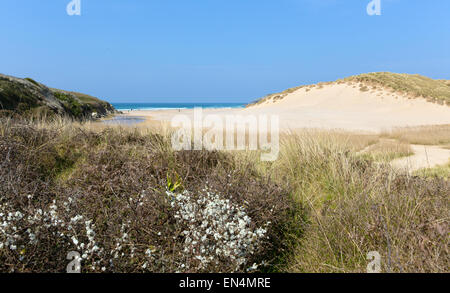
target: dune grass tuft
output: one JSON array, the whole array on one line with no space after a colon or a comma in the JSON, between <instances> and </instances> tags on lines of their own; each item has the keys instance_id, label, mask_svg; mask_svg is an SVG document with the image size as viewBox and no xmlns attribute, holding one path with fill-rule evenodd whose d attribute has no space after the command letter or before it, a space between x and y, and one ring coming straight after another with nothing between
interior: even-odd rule
<instances>
[{"instance_id":1,"label":"dune grass tuft","mask_svg":"<svg viewBox=\"0 0 450 293\"><path fill-rule=\"evenodd\" d=\"M405 95L414 98L424 98L431 102L450 105L450 82L446 80L437 80L416 74L402 74L386 72L378 72L374 73L369 73L352 76L332 82L321 82L315 85L305 85L288 89L282 92L268 95L247 105L247 107L258 105L276 98L281 100L289 94L306 87L306 91L310 91L311 88L322 89L325 85L336 84L346 84L355 88L358 84L360 91L365 92L372 90L372 94L379 90L386 89L393 93Z\"/></svg>"},{"instance_id":2,"label":"dune grass tuft","mask_svg":"<svg viewBox=\"0 0 450 293\"><path fill-rule=\"evenodd\" d=\"M386 131L382 133L382 137L385 137L398 140L402 142L413 144L424 145L446 145L450 143L450 125L437 125L433 126L422 126L414 127L396 128L390 131Z\"/></svg>"},{"instance_id":3,"label":"dune grass tuft","mask_svg":"<svg viewBox=\"0 0 450 293\"><path fill-rule=\"evenodd\" d=\"M296 199L306 206L309 220L304 234L299 238L287 265L284 269L287 272L365 272L367 264L366 254L371 251L378 251L382 256L382 272L448 272L448 238L450 183L436 177L429 180L421 177L411 177L398 173L387 164L375 164L372 160L360 157L331 137L319 137L309 132L284 140L280 158L265 171L282 182L288 182Z\"/></svg>"},{"instance_id":4,"label":"dune grass tuft","mask_svg":"<svg viewBox=\"0 0 450 293\"><path fill-rule=\"evenodd\" d=\"M353 76L344 79L344 81L352 81L362 83L367 87L368 85L379 86L390 89L396 92L403 93L415 97L422 97L434 102L450 105L450 87L446 81L440 80L436 80L416 74L402 74L386 72L378 72L374 73L370 73Z\"/></svg>"},{"instance_id":5,"label":"dune grass tuft","mask_svg":"<svg viewBox=\"0 0 450 293\"><path fill-rule=\"evenodd\" d=\"M418 176L432 178L443 178L449 181L450 177L450 160L448 163L443 165L437 166L433 168L422 169L415 172L414 174Z\"/></svg>"}]
</instances>

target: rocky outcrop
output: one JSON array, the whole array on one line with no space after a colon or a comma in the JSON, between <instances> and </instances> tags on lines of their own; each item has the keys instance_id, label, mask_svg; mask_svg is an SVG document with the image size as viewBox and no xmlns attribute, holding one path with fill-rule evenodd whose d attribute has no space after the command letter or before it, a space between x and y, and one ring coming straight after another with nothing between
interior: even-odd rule
<instances>
[{"instance_id":1,"label":"rocky outcrop","mask_svg":"<svg viewBox=\"0 0 450 293\"><path fill-rule=\"evenodd\" d=\"M66 116L80 120L87 119L97 119L117 112L112 105L95 97L79 93L50 88L29 78L18 78L0 74L0 110L18 114L34 114L57 115Z\"/></svg>"}]
</instances>

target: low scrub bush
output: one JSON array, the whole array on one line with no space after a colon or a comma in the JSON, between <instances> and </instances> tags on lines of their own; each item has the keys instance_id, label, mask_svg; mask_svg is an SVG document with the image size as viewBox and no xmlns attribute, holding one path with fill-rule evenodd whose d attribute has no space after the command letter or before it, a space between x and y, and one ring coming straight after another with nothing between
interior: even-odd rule
<instances>
[{"instance_id":1,"label":"low scrub bush","mask_svg":"<svg viewBox=\"0 0 450 293\"><path fill-rule=\"evenodd\" d=\"M229 154L203 151L175 152L170 149L170 140L160 135L116 128L93 132L73 124L53 125L3 119L0 129L0 272L64 272L68 263L66 257L70 251L78 252L82 259L82 272L241 272L258 270L274 271L289 252L289 236L301 233L303 217L301 207L290 198L289 191L257 172L251 163L237 163Z\"/></svg>"}]
</instances>

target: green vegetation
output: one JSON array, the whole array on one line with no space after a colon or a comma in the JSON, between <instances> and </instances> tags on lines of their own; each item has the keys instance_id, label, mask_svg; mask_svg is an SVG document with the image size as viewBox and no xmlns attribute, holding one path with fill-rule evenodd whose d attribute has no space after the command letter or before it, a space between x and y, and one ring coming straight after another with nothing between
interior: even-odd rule
<instances>
[{"instance_id":1,"label":"green vegetation","mask_svg":"<svg viewBox=\"0 0 450 293\"><path fill-rule=\"evenodd\" d=\"M446 80L436 80L420 75L389 73L391 72L378 72L376 73L370 73L353 76L338 80L334 82L322 82L315 85L305 85L288 89L280 93L270 94L247 105L249 107L254 105L258 105L271 100L277 100L282 99L289 94L301 88L305 87L308 92L312 88L321 89L325 85L337 83L337 84L352 83L360 83L360 91L367 92L371 89L384 88L402 94L410 95L412 97L421 97L433 102L450 105L450 81Z\"/></svg>"},{"instance_id":2,"label":"green vegetation","mask_svg":"<svg viewBox=\"0 0 450 293\"><path fill-rule=\"evenodd\" d=\"M63 91L56 89L50 89L30 78L21 79L0 74L0 115L5 116L12 116L16 115L24 117L50 117L56 115L67 116L79 120L92 118L92 113L97 113L96 117L101 117L116 112L110 104L106 102L91 96L79 93Z\"/></svg>"},{"instance_id":3,"label":"green vegetation","mask_svg":"<svg viewBox=\"0 0 450 293\"><path fill-rule=\"evenodd\" d=\"M413 175L420 176L430 178L443 178L449 181L450 177L450 160L449 163L445 164L446 165L438 166L433 168L429 168L416 171Z\"/></svg>"},{"instance_id":4,"label":"green vegetation","mask_svg":"<svg viewBox=\"0 0 450 293\"><path fill-rule=\"evenodd\" d=\"M448 272L448 228L450 216L450 164L416 172L412 177L390 167L388 160L412 154L408 143L449 145L449 126L434 126L398 129L379 135L364 135L322 131L303 131L281 137L280 158L274 162L260 162L258 152L210 152L206 151L176 152L171 147L170 134L147 129L100 126L54 117L47 120L28 120L21 117L0 119L0 221L8 224L0 229L0 272L63 272L67 266L67 251L78 251L84 255L83 272L240 272L252 271L273 272L366 272L368 251L378 251L382 256L382 271L387 272ZM24 85L0 78L0 100L3 107L20 113L53 111L43 102L46 94L51 95L70 117L80 117L106 107L104 102L86 95L45 88L30 81ZM413 95L425 93L427 98L438 101L447 96L444 90L425 85L418 92L416 85L431 82L421 77L380 73L348 78L337 83L358 82L369 91L379 86ZM227 233L244 231L246 249L230 250L224 252L224 248L236 244ZM282 99L299 88L268 96L259 102ZM430 80L446 86L450 82ZM233 218L227 225L219 220ZM37 216L39 221L29 221Z\"/></svg>"},{"instance_id":5,"label":"green vegetation","mask_svg":"<svg viewBox=\"0 0 450 293\"><path fill-rule=\"evenodd\" d=\"M398 173L387 164L374 163L373 160L358 156L347 147L347 141L336 140L335 136L318 135L314 132L304 132L284 139L279 159L273 163L267 164L264 172L279 180L280 185L289 185L295 198L306 207L308 222L305 231L297 241L292 253L288 258L287 265L281 269L286 272L365 272L367 264L366 254L371 251L378 251L382 256L382 272L448 272L448 260L446 251L449 243L447 231L450 209L450 183L438 178L425 179L420 177L412 177Z\"/></svg>"},{"instance_id":6,"label":"green vegetation","mask_svg":"<svg viewBox=\"0 0 450 293\"><path fill-rule=\"evenodd\" d=\"M247 105L247 107L248 107L261 104L267 102L271 100L274 101L281 100L289 94L290 94L306 86L300 86L298 87L290 88L282 92L273 94L266 95L265 97L257 100Z\"/></svg>"},{"instance_id":7,"label":"green vegetation","mask_svg":"<svg viewBox=\"0 0 450 293\"><path fill-rule=\"evenodd\" d=\"M39 86L39 84L34 80L30 78L26 78L24 79L32 83L37 86Z\"/></svg>"},{"instance_id":8,"label":"green vegetation","mask_svg":"<svg viewBox=\"0 0 450 293\"><path fill-rule=\"evenodd\" d=\"M382 271L387 272L448 272L448 238L450 182L438 177L409 176L396 171L387 164L374 162L373 158L361 156L356 152L379 145L381 140L375 136L313 131L305 131L281 137L280 158L274 162L261 162L257 152L221 152L193 151L177 152L171 149L170 133L156 133L144 128L96 127L59 119L52 122L2 118L0 122L0 177L0 213L13 215L0 233L0 271L33 272L59 272L65 270L67 252L76 250L85 255L82 272L243 272L247 271L290 272L366 272L368 251L378 251L382 256ZM228 211L248 216L252 223L237 231L257 231L269 237L253 242L246 251L254 251L253 255L245 254L245 263L236 262L242 255L233 259L220 253L228 243L206 234L207 227ZM41 220L49 227L41 229L43 223L28 223L40 208L48 213ZM192 244L195 230L207 238ZM224 224L213 226L222 237ZM4 245L8 236L17 241ZM207 220L200 217L211 210ZM383 151L390 152L391 147L382 147ZM215 262L208 262L205 257L211 257ZM227 208L210 210L214 206Z\"/></svg>"},{"instance_id":9,"label":"green vegetation","mask_svg":"<svg viewBox=\"0 0 450 293\"><path fill-rule=\"evenodd\" d=\"M80 101L87 104L93 104L93 105L101 103L105 103L105 102L97 98L86 94L75 92L64 91L65 94L68 95L74 96ZM63 92L60 90L51 88L52 92Z\"/></svg>"},{"instance_id":10,"label":"green vegetation","mask_svg":"<svg viewBox=\"0 0 450 293\"><path fill-rule=\"evenodd\" d=\"M450 86L448 81L439 80L435 80L421 75L401 74L386 72L380 72L376 73L370 73L353 76L343 79L342 81L358 82L366 85L379 86L393 90L393 91L410 95L414 97L422 97L434 102L450 105Z\"/></svg>"},{"instance_id":11,"label":"green vegetation","mask_svg":"<svg viewBox=\"0 0 450 293\"><path fill-rule=\"evenodd\" d=\"M77 117L81 117L83 113L83 111L82 104L71 95L60 92L59 92L54 91L53 94L57 99L61 101L64 107L68 113L72 116Z\"/></svg>"},{"instance_id":12,"label":"green vegetation","mask_svg":"<svg viewBox=\"0 0 450 293\"><path fill-rule=\"evenodd\" d=\"M0 174L0 221L4 224L0 230L0 272L64 272L67 265L66 257L69 251L78 251L83 257L82 272L200 272L275 271L285 259L281 258L292 244L292 235L300 236L304 221L303 209L289 195L289 190L276 184L268 177L258 173L254 163L235 160L231 154L218 152L196 151L176 152L171 149L169 136L131 129L107 128L97 131L90 130L87 126L58 118L52 122L19 120L0 118Z\"/></svg>"},{"instance_id":13,"label":"green vegetation","mask_svg":"<svg viewBox=\"0 0 450 293\"><path fill-rule=\"evenodd\" d=\"M3 109L7 109L7 110L16 108L20 104L25 104L29 108L35 107L39 104L39 100L36 96L31 90L20 85L21 84L12 83L6 80L0 79L0 108Z\"/></svg>"},{"instance_id":14,"label":"green vegetation","mask_svg":"<svg viewBox=\"0 0 450 293\"><path fill-rule=\"evenodd\" d=\"M366 148L361 155L374 161L379 162L388 162L398 158L407 157L413 155L414 153L412 149L409 144L396 141L392 140L380 140L379 142Z\"/></svg>"}]
</instances>

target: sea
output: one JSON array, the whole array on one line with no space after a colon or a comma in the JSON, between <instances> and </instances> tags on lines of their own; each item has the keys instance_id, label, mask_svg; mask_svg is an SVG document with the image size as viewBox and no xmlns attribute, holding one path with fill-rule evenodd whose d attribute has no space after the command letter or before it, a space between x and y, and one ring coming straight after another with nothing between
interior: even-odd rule
<instances>
[{"instance_id":1,"label":"sea","mask_svg":"<svg viewBox=\"0 0 450 293\"><path fill-rule=\"evenodd\" d=\"M241 108L245 107L246 103L111 103L115 108L120 111L141 110L159 110L182 109L191 109L199 107L202 108Z\"/></svg>"}]
</instances>

